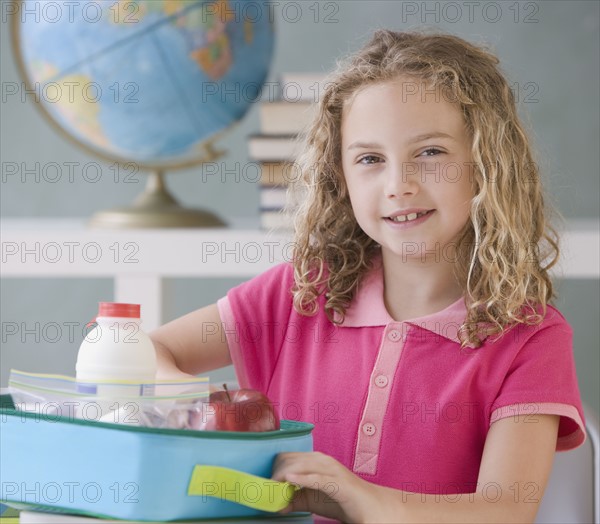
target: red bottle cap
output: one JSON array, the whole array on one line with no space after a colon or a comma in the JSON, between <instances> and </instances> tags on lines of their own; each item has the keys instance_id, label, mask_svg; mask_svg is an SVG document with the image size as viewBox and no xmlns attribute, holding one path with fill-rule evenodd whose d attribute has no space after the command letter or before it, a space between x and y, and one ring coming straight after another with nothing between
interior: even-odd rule
<instances>
[{"instance_id":1,"label":"red bottle cap","mask_svg":"<svg viewBox=\"0 0 600 524\"><path fill-rule=\"evenodd\" d=\"M138 304L117 303L101 302L99 304L98 317L117 317L136 318L140 318L140 305Z\"/></svg>"}]
</instances>

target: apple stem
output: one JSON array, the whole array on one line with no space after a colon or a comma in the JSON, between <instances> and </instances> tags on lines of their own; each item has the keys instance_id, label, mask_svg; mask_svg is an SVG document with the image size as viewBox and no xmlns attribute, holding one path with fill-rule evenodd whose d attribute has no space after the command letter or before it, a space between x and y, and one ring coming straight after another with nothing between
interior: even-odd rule
<instances>
[{"instance_id":1,"label":"apple stem","mask_svg":"<svg viewBox=\"0 0 600 524\"><path fill-rule=\"evenodd\" d=\"M229 392L227 388L227 386L224 382L223 387L225 391L229 402L231 402L231 398Z\"/></svg>"}]
</instances>

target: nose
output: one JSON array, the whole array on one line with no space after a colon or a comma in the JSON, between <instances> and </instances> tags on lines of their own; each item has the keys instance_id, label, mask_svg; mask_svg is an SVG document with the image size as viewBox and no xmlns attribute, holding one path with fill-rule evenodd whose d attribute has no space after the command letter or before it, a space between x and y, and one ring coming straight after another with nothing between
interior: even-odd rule
<instances>
[{"instance_id":1,"label":"nose","mask_svg":"<svg viewBox=\"0 0 600 524\"><path fill-rule=\"evenodd\" d=\"M419 190L419 186L418 165L413 162L404 162L390 168L387 175L385 189L385 194L387 198L394 198L403 196L416 194Z\"/></svg>"}]
</instances>

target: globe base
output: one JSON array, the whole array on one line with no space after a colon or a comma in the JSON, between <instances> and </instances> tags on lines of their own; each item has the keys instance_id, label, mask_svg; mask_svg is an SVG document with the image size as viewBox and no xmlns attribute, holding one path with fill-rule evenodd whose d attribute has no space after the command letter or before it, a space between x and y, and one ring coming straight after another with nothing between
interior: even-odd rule
<instances>
[{"instance_id":1,"label":"globe base","mask_svg":"<svg viewBox=\"0 0 600 524\"><path fill-rule=\"evenodd\" d=\"M93 215L88 223L89 227L100 228L201 228L223 227L227 225L217 216L209 211L192 209L175 206L169 209L142 209L133 207L129 208L118 208L99 212Z\"/></svg>"},{"instance_id":2,"label":"globe base","mask_svg":"<svg viewBox=\"0 0 600 524\"><path fill-rule=\"evenodd\" d=\"M156 171L149 174L149 179L144 192L137 197L132 206L112 209L99 212L93 215L89 223L90 227L105 228L200 228L223 227L227 224L213 213L205 210L184 208L177 201L165 186L163 175L162 171Z\"/></svg>"}]
</instances>

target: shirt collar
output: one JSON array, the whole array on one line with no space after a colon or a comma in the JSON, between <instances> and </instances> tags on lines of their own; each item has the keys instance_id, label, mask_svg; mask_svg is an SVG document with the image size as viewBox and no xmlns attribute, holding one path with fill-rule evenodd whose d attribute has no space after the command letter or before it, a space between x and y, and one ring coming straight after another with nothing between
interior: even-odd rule
<instances>
[{"instance_id":1,"label":"shirt collar","mask_svg":"<svg viewBox=\"0 0 600 524\"><path fill-rule=\"evenodd\" d=\"M384 305L384 288L383 269L381 257L377 256L374 261L373 267L364 277L358 288L351 305L347 308L344 321L340 326L344 327L365 327L384 326L396 322L391 316ZM420 327L460 344L458 332L466 317L467 311L463 296L456 301L440 311L427 315L406 320L405 323ZM340 316L334 312L334 319L339 322Z\"/></svg>"}]
</instances>

